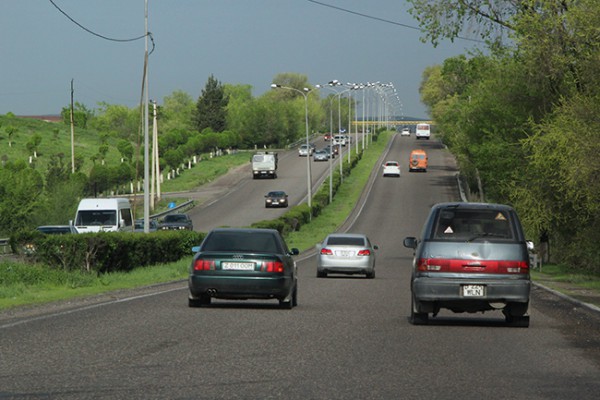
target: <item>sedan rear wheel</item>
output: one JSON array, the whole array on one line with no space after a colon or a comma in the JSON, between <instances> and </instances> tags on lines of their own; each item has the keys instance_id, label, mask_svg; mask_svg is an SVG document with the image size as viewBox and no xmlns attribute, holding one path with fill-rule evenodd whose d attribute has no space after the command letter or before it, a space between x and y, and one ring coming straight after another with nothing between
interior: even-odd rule
<instances>
[{"instance_id":1,"label":"sedan rear wheel","mask_svg":"<svg viewBox=\"0 0 600 400\"><path fill-rule=\"evenodd\" d=\"M327 277L327 273L323 271L318 271L317 269L317 278L325 278Z\"/></svg>"}]
</instances>

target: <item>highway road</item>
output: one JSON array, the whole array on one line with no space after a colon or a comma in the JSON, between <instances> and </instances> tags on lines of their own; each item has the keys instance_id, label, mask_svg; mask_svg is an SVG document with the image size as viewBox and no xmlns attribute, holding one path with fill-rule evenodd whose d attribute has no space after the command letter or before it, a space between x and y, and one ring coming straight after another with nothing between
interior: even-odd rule
<instances>
[{"instance_id":1,"label":"highway road","mask_svg":"<svg viewBox=\"0 0 600 400\"><path fill-rule=\"evenodd\" d=\"M439 142L396 136L384 159L400 161L404 172L401 178L382 178L378 170L359 214L345 230L366 233L378 245L376 279L336 276L317 280L314 255L310 252L297 256L299 272L299 306L291 310L279 309L276 301L216 301L210 308L188 309L186 282L178 282L96 298L0 314L0 399L452 399L597 399L600 392L600 317L557 298L540 289L533 289L530 328L507 328L501 313L453 314L444 311L428 326L411 326L408 321L410 303L409 282L412 251L401 246L404 236L417 234L432 203L457 199L454 161ZM296 200L303 196L301 188L306 186L303 158L289 156L282 160L281 181L241 181L226 198L246 200L231 209L264 210L251 208L248 199L261 203L259 194L274 185L298 190ZM425 174L407 172L408 153L418 146L429 153L430 168ZM233 224L246 217L236 211L231 219L211 209L228 200L204 207L197 215L220 215L224 224ZM219 223L217 218L206 227Z\"/></svg>"}]
</instances>

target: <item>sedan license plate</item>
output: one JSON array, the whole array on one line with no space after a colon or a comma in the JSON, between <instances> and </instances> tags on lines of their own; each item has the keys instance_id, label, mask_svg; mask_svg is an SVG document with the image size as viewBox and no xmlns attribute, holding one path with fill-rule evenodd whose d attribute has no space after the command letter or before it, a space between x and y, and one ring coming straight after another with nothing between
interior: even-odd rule
<instances>
[{"instance_id":1,"label":"sedan license plate","mask_svg":"<svg viewBox=\"0 0 600 400\"><path fill-rule=\"evenodd\" d=\"M336 255L342 257L351 257L353 254L353 252L349 250L338 250L337 252L336 250Z\"/></svg>"},{"instance_id":2,"label":"sedan license plate","mask_svg":"<svg viewBox=\"0 0 600 400\"><path fill-rule=\"evenodd\" d=\"M251 262L222 262L221 264L222 270L254 270L255 266L255 263Z\"/></svg>"},{"instance_id":3,"label":"sedan license plate","mask_svg":"<svg viewBox=\"0 0 600 400\"><path fill-rule=\"evenodd\" d=\"M462 293L463 297L484 297L485 295L485 286L483 285L462 285L461 290L462 288Z\"/></svg>"}]
</instances>

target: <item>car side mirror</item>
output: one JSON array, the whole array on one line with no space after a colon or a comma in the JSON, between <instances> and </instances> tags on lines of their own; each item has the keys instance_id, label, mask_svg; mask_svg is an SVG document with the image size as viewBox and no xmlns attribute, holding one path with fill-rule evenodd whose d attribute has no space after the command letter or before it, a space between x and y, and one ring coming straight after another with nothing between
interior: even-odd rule
<instances>
[{"instance_id":1,"label":"car side mirror","mask_svg":"<svg viewBox=\"0 0 600 400\"><path fill-rule=\"evenodd\" d=\"M290 254L293 255L298 255L299 253L299 249L297 248L293 248L290 250Z\"/></svg>"},{"instance_id":2,"label":"car side mirror","mask_svg":"<svg viewBox=\"0 0 600 400\"><path fill-rule=\"evenodd\" d=\"M373 245L373 249L376 250L380 249L379 248L378 245Z\"/></svg>"},{"instance_id":3,"label":"car side mirror","mask_svg":"<svg viewBox=\"0 0 600 400\"><path fill-rule=\"evenodd\" d=\"M403 242L404 246L408 248L416 249L417 245L417 239L414 237L406 237Z\"/></svg>"}]
</instances>

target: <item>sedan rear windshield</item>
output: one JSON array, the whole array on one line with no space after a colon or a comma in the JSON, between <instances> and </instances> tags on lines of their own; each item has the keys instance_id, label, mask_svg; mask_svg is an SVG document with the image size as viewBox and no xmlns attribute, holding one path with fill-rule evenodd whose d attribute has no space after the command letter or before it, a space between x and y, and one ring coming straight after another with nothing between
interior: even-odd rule
<instances>
[{"instance_id":1,"label":"sedan rear windshield","mask_svg":"<svg viewBox=\"0 0 600 400\"><path fill-rule=\"evenodd\" d=\"M201 251L220 251L235 252L258 253L271 253L282 254L283 252L278 242L273 234L266 232L213 232L207 236L202 245Z\"/></svg>"},{"instance_id":2,"label":"sedan rear windshield","mask_svg":"<svg viewBox=\"0 0 600 400\"><path fill-rule=\"evenodd\" d=\"M331 236L333 237L329 237L327 241L327 245L341 245L360 246L364 246L364 239L359 237L351 237Z\"/></svg>"},{"instance_id":3,"label":"sedan rear windshield","mask_svg":"<svg viewBox=\"0 0 600 400\"><path fill-rule=\"evenodd\" d=\"M516 236L512 228L512 222L508 213L502 210L480 209L443 209L438 212L433 231L433 238L447 240L457 239L462 240L468 240L480 237L484 237L504 239L512 239Z\"/></svg>"}]
</instances>

